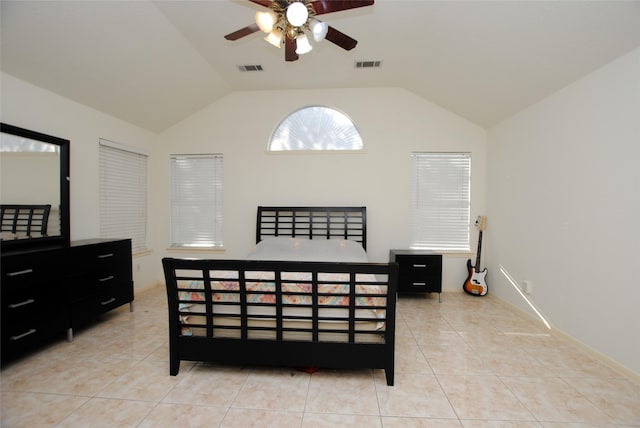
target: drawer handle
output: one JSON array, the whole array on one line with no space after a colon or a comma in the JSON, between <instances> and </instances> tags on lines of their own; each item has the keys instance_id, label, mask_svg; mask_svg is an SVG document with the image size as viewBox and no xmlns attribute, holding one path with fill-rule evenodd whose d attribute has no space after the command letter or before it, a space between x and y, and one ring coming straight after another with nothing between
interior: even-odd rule
<instances>
[{"instance_id":1,"label":"drawer handle","mask_svg":"<svg viewBox=\"0 0 640 428\"><path fill-rule=\"evenodd\" d=\"M416 268L425 268L428 266L425 264L413 264L413 267Z\"/></svg>"},{"instance_id":2,"label":"drawer handle","mask_svg":"<svg viewBox=\"0 0 640 428\"><path fill-rule=\"evenodd\" d=\"M12 341L16 341L33 334L36 333L36 329L30 329L30 330L22 334L15 336L11 336L10 339Z\"/></svg>"},{"instance_id":3,"label":"drawer handle","mask_svg":"<svg viewBox=\"0 0 640 428\"><path fill-rule=\"evenodd\" d=\"M425 286L426 284L426 282L413 282L412 285L417 286Z\"/></svg>"},{"instance_id":4,"label":"drawer handle","mask_svg":"<svg viewBox=\"0 0 640 428\"><path fill-rule=\"evenodd\" d=\"M100 277L99 282L104 282L109 281L115 278L113 275L103 278L101 278Z\"/></svg>"},{"instance_id":5,"label":"drawer handle","mask_svg":"<svg viewBox=\"0 0 640 428\"><path fill-rule=\"evenodd\" d=\"M29 299L22 302L11 304L8 305L8 308L13 309L30 304L34 303L36 301L33 299Z\"/></svg>"},{"instance_id":6,"label":"drawer handle","mask_svg":"<svg viewBox=\"0 0 640 428\"><path fill-rule=\"evenodd\" d=\"M112 253L106 253L108 254L104 254L98 255L98 258L101 259L112 257L113 257L114 254Z\"/></svg>"},{"instance_id":7,"label":"drawer handle","mask_svg":"<svg viewBox=\"0 0 640 428\"><path fill-rule=\"evenodd\" d=\"M21 275L28 274L33 272L33 269L25 269L25 270L13 272L7 273L8 278L9 277L13 277Z\"/></svg>"},{"instance_id":8,"label":"drawer handle","mask_svg":"<svg viewBox=\"0 0 640 428\"><path fill-rule=\"evenodd\" d=\"M104 306L109 304L115 301L116 299L117 298L112 298L104 302L100 302L102 303L100 304Z\"/></svg>"}]
</instances>

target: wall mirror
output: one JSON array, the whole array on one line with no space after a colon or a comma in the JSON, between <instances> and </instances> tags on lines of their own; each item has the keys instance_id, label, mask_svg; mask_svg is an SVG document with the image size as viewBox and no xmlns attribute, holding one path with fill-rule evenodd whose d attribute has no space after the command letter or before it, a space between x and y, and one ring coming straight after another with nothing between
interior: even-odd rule
<instances>
[{"instance_id":1,"label":"wall mirror","mask_svg":"<svg viewBox=\"0 0 640 428\"><path fill-rule=\"evenodd\" d=\"M70 149L70 141L64 139L2 123L0 127L0 201L2 213L1 236L0 244L3 250L48 244L61 244L68 243L70 238L69 186L70 163L69 159ZM44 215L45 206L48 215Z\"/></svg>"}]
</instances>

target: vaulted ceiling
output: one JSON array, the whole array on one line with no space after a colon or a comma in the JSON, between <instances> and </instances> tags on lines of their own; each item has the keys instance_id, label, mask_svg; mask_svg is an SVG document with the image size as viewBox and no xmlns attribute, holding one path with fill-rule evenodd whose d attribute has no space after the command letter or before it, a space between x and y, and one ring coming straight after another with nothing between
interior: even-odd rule
<instances>
[{"instance_id":1,"label":"vaulted ceiling","mask_svg":"<svg viewBox=\"0 0 640 428\"><path fill-rule=\"evenodd\" d=\"M266 43L259 32L233 42L222 36L252 23L255 12L264 8L247 0L138 1L19 1L1 0L1 71L151 131L162 131L233 91L325 88L402 87L481 126L491 126L640 45L640 1L468 1L376 0L373 6L322 15L323 21L358 40L357 48L348 52L327 41L314 44L314 50L294 62L284 62L284 51ZM379 68L355 68L355 61L382 61ZM264 71L239 71L241 65L260 65Z\"/></svg>"}]
</instances>

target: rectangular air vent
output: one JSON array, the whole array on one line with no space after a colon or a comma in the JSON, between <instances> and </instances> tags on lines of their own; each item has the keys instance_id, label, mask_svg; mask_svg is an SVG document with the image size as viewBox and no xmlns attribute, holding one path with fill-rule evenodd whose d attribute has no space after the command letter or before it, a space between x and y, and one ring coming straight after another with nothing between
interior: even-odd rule
<instances>
[{"instance_id":1,"label":"rectangular air vent","mask_svg":"<svg viewBox=\"0 0 640 428\"><path fill-rule=\"evenodd\" d=\"M355 64L355 68L379 68L381 65L382 61L378 60L376 61L356 61Z\"/></svg>"},{"instance_id":2,"label":"rectangular air vent","mask_svg":"<svg viewBox=\"0 0 640 428\"><path fill-rule=\"evenodd\" d=\"M240 71L244 72L249 71L263 71L263 67L260 65L239 65L238 67Z\"/></svg>"}]
</instances>

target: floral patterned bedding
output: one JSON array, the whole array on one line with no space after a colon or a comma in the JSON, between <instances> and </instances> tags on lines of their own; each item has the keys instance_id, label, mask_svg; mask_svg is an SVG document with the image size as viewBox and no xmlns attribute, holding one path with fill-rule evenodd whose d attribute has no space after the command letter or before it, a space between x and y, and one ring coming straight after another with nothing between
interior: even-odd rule
<instances>
[{"instance_id":1,"label":"floral patterned bedding","mask_svg":"<svg viewBox=\"0 0 640 428\"><path fill-rule=\"evenodd\" d=\"M349 307L349 284L344 282L349 280L347 274L331 273L319 278L319 281L329 281L318 285L318 305L323 306ZM298 281L282 283L282 303L289 305L312 305L312 284L305 272L293 272L286 281ZM263 274L263 278L254 278L255 282L247 282L247 303L253 303L276 304L276 284L271 276L272 272L255 272L259 274ZM384 307L385 303L383 290L378 286L370 284L375 282L375 278L370 277L368 281L360 280L367 284L356 284L356 307ZM217 303L240 303L240 290L238 281L233 279L212 281L212 302ZM178 285L182 290L179 295L180 300L185 308L196 302L205 302L205 297L203 281L191 281Z\"/></svg>"}]
</instances>

